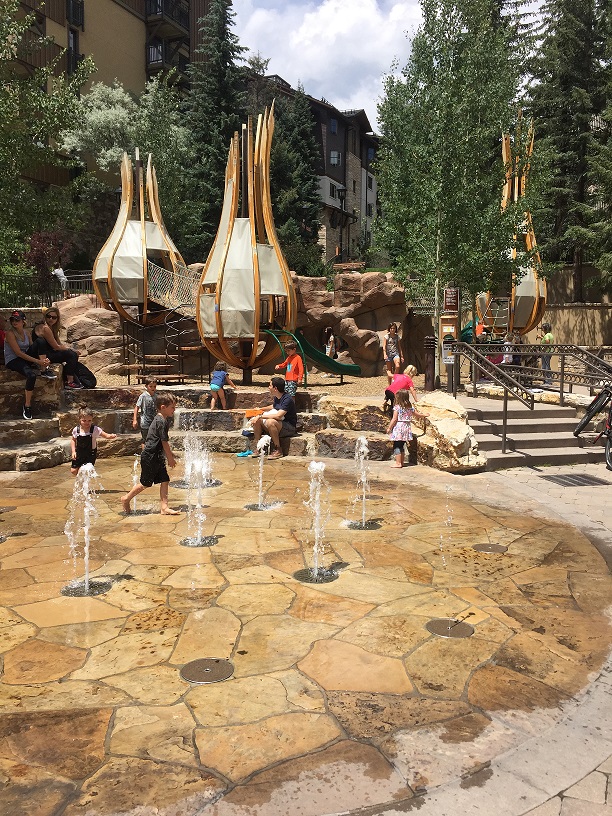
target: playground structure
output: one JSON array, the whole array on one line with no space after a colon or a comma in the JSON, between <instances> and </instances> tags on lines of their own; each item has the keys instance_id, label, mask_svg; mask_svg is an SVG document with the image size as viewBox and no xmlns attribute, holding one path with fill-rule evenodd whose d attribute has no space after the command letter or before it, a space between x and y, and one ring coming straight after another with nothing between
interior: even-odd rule
<instances>
[{"instance_id":1,"label":"playground structure","mask_svg":"<svg viewBox=\"0 0 612 816\"><path fill-rule=\"evenodd\" d=\"M236 132L230 144L226 172L223 204L219 227L201 277L196 307L196 313L200 335L205 346L215 357L243 370L246 381L253 368L258 368L278 357L279 351L276 337L294 331L297 319L297 299L289 270L277 238L273 217L270 192L270 152L274 126L274 105L258 118L255 137L251 118L243 125L241 137Z\"/></svg>"},{"instance_id":2,"label":"playground structure","mask_svg":"<svg viewBox=\"0 0 612 816\"><path fill-rule=\"evenodd\" d=\"M500 295L489 291L481 293L477 296L476 305L479 318L487 328L497 335L504 335L509 332L525 335L539 324L542 319L546 306L546 282L539 274L541 263L530 212L526 210L521 234L525 242L525 249L530 258L529 265L523 268L520 280L513 280L509 297L507 292ZM534 141L533 124L529 129L524 163L521 159L520 148L513 152L510 134L504 134L502 140L502 155L506 171L501 204L502 210L506 210L510 203L517 203L524 196ZM521 145L520 135L522 118L519 111L519 119L516 144ZM517 258L517 249L512 248L512 257Z\"/></svg>"},{"instance_id":3,"label":"playground structure","mask_svg":"<svg viewBox=\"0 0 612 816\"><path fill-rule=\"evenodd\" d=\"M163 324L168 311L178 305L194 303L196 280L185 266L183 259L168 233L164 224L159 203L156 173L149 153L145 177L142 161L136 148L135 168L125 152L121 166L121 203L115 226L95 261L92 275L95 293L106 308L116 310L123 319L146 326Z\"/></svg>"}]
</instances>

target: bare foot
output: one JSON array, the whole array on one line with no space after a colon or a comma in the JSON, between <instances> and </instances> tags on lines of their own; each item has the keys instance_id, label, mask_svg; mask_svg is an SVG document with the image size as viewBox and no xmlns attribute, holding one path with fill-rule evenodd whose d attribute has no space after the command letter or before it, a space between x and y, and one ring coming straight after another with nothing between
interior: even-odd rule
<instances>
[{"instance_id":1,"label":"bare foot","mask_svg":"<svg viewBox=\"0 0 612 816\"><path fill-rule=\"evenodd\" d=\"M395 464L395 463L390 466L392 468L402 468L402 465L400 464Z\"/></svg>"},{"instance_id":2,"label":"bare foot","mask_svg":"<svg viewBox=\"0 0 612 816\"><path fill-rule=\"evenodd\" d=\"M131 512L130 503L126 494L120 499L124 512L129 515Z\"/></svg>"},{"instance_id":3,"label":"bare foot","mask_svg":"<svg viewBox=\"0 0 612 816\"><path fill-rule=\"evenodd\" d=\"M180 515L180 512L171 508L167 507L168 508L162 508L160 512L161 515L170 515L175 516Z\"/></svg>"}]
</instances>

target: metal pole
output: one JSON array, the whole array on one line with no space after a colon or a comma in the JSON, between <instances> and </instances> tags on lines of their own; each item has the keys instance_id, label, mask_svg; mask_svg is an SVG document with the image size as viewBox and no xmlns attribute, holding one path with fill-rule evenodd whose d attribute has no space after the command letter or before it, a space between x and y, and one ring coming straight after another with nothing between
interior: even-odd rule
<instances>
[{"instance_id":1,"label":"metal pole","mask_svg":"<svg viewBox=\"0 0 612 816\"><path fill-rule=\"evenodd\" d=\"M504 389L503 409L502 432L502 453L505 454L506 452L507 420L507 413L508 391L505 387Z\"/></svg>"},{"instance_id":2,"label":"metal pole","mask_svg":"<svg viewBox=\"0 0 612 816\"><path fill-rule=\"evenodd\" d=\"M564 404L564 386L565 364L565 354L561 352L560 357L560 405L563 406Z\"/></svg>"},{"instance_id":3,"label":"metal pole","mask_svg":"<svg viewBox=\"0 0 612 816\"><path fill-rule=\"evenodd\" d=\"M435 388L435 369L436 345L437 347L436 337L432 336L428 336L424 338L425 375L425 382L424 387L425 391L433 391Z\"/></svg>"}]
</instances>

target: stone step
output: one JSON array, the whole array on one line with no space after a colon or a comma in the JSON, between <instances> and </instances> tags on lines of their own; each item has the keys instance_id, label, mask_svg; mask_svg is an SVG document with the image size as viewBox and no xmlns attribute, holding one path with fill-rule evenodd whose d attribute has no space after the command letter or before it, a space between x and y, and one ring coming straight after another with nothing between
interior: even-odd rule
<instances>
[{"instance_id":1,"label":"stone step","mask_svg":"<svg viewBox=\"0 0 612 816\"><path fill-rule=\"evenodd\" d=\"M491 471L515 467L542 467L558 465L589 463L598 463L604 461L604 450L598 447L567 448L535 448L527 450L520 450L512 451L502 454L500 450L487 452L487 459L486 470Z\"/></svg>"},{"instance_id":2,"label":"stone step","mask_svg":"<svg viewBox=\"0 0 612 816\"><path fill-rule=\"evenodd\" d=\"M550 432L542 434L532 433L518 433L509 431L506 440L508 450L525 450L537 448L578 448L583 447L580 440L571 434ZM478 450L485 451L489 457L489 451L501 450L502 440L501 435L495 434L486 434L477 433Z\"/></svg>"},{"instance_id":3,"label":"stone step","mask_svg":"<svg viewBox=\"0 0 612 816\"><path fill-rule=\"evenodd\" d=\"M521 419L509 418L507 424L507 433L533 434L542 437L550 433L564 433L571 436L578 422L576 418L553 417L542 420L533 418ZM483 434L492 434L501 435L503 428L503 423L501 419L488 419L484 420L470 420L469 423L479 438Z\"/></svg>"},{"instance_id":4,"label":"stone step","mask_svg":"<svg viewBox=\"0 0 612 816\"><path fill-rule=\"evenodd\" d=\"M31 471L53 467L71 461L71 447L69 439L53 438L49 440L28 445L14 445L3 447L0 453L0 471Z\"/></svg>"},{"instance_id":5,"label":"stone step","mask_svg":"<svg viewBox=\"0 0 612 816\"><path fill-rule=\"evenodd\" d=\"M515 405L508 404L508 419L518 420L520 419L541 421L556 418L577 418L576 409L572 407L563 407L556 405L549 405L541 403L535 403L533 411L519 403ZM481 408L467 408L468 419L471 423L473 419L490 421L503 420L503 407L501 402L491 400L493 406Z\"/></svg>"},{"instance_id":6,"label":"stone step","mask_svg":"<svg viewBox=\"0 0 612 816\"><path fill-rule=\"evenodd\" d=\"M57 418L39 418L31 420L21 419L0 420L0 446L23 446L41 442L46 442L60 435L59 423Z\"/></svg>"}]
</instances>

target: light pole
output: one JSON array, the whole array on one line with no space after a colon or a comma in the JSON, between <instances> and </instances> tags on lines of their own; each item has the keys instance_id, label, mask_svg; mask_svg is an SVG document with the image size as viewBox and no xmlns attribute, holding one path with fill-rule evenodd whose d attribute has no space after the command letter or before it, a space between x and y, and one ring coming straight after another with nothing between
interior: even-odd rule
<instances>
[{"instance_id":1,"label":"light pole","mask_svg":"<svg viewBox=\"0 0 612 816\"><path fill-rule=\"evenodd\" d=\"M341 209L340 220L339 245L339 260L341 264L343 261L343 235L344 219L345 207L347 188L343 185L338 185L337 190L338 198L340 202L340 211Z\"/></svg>"}]
</instances>

